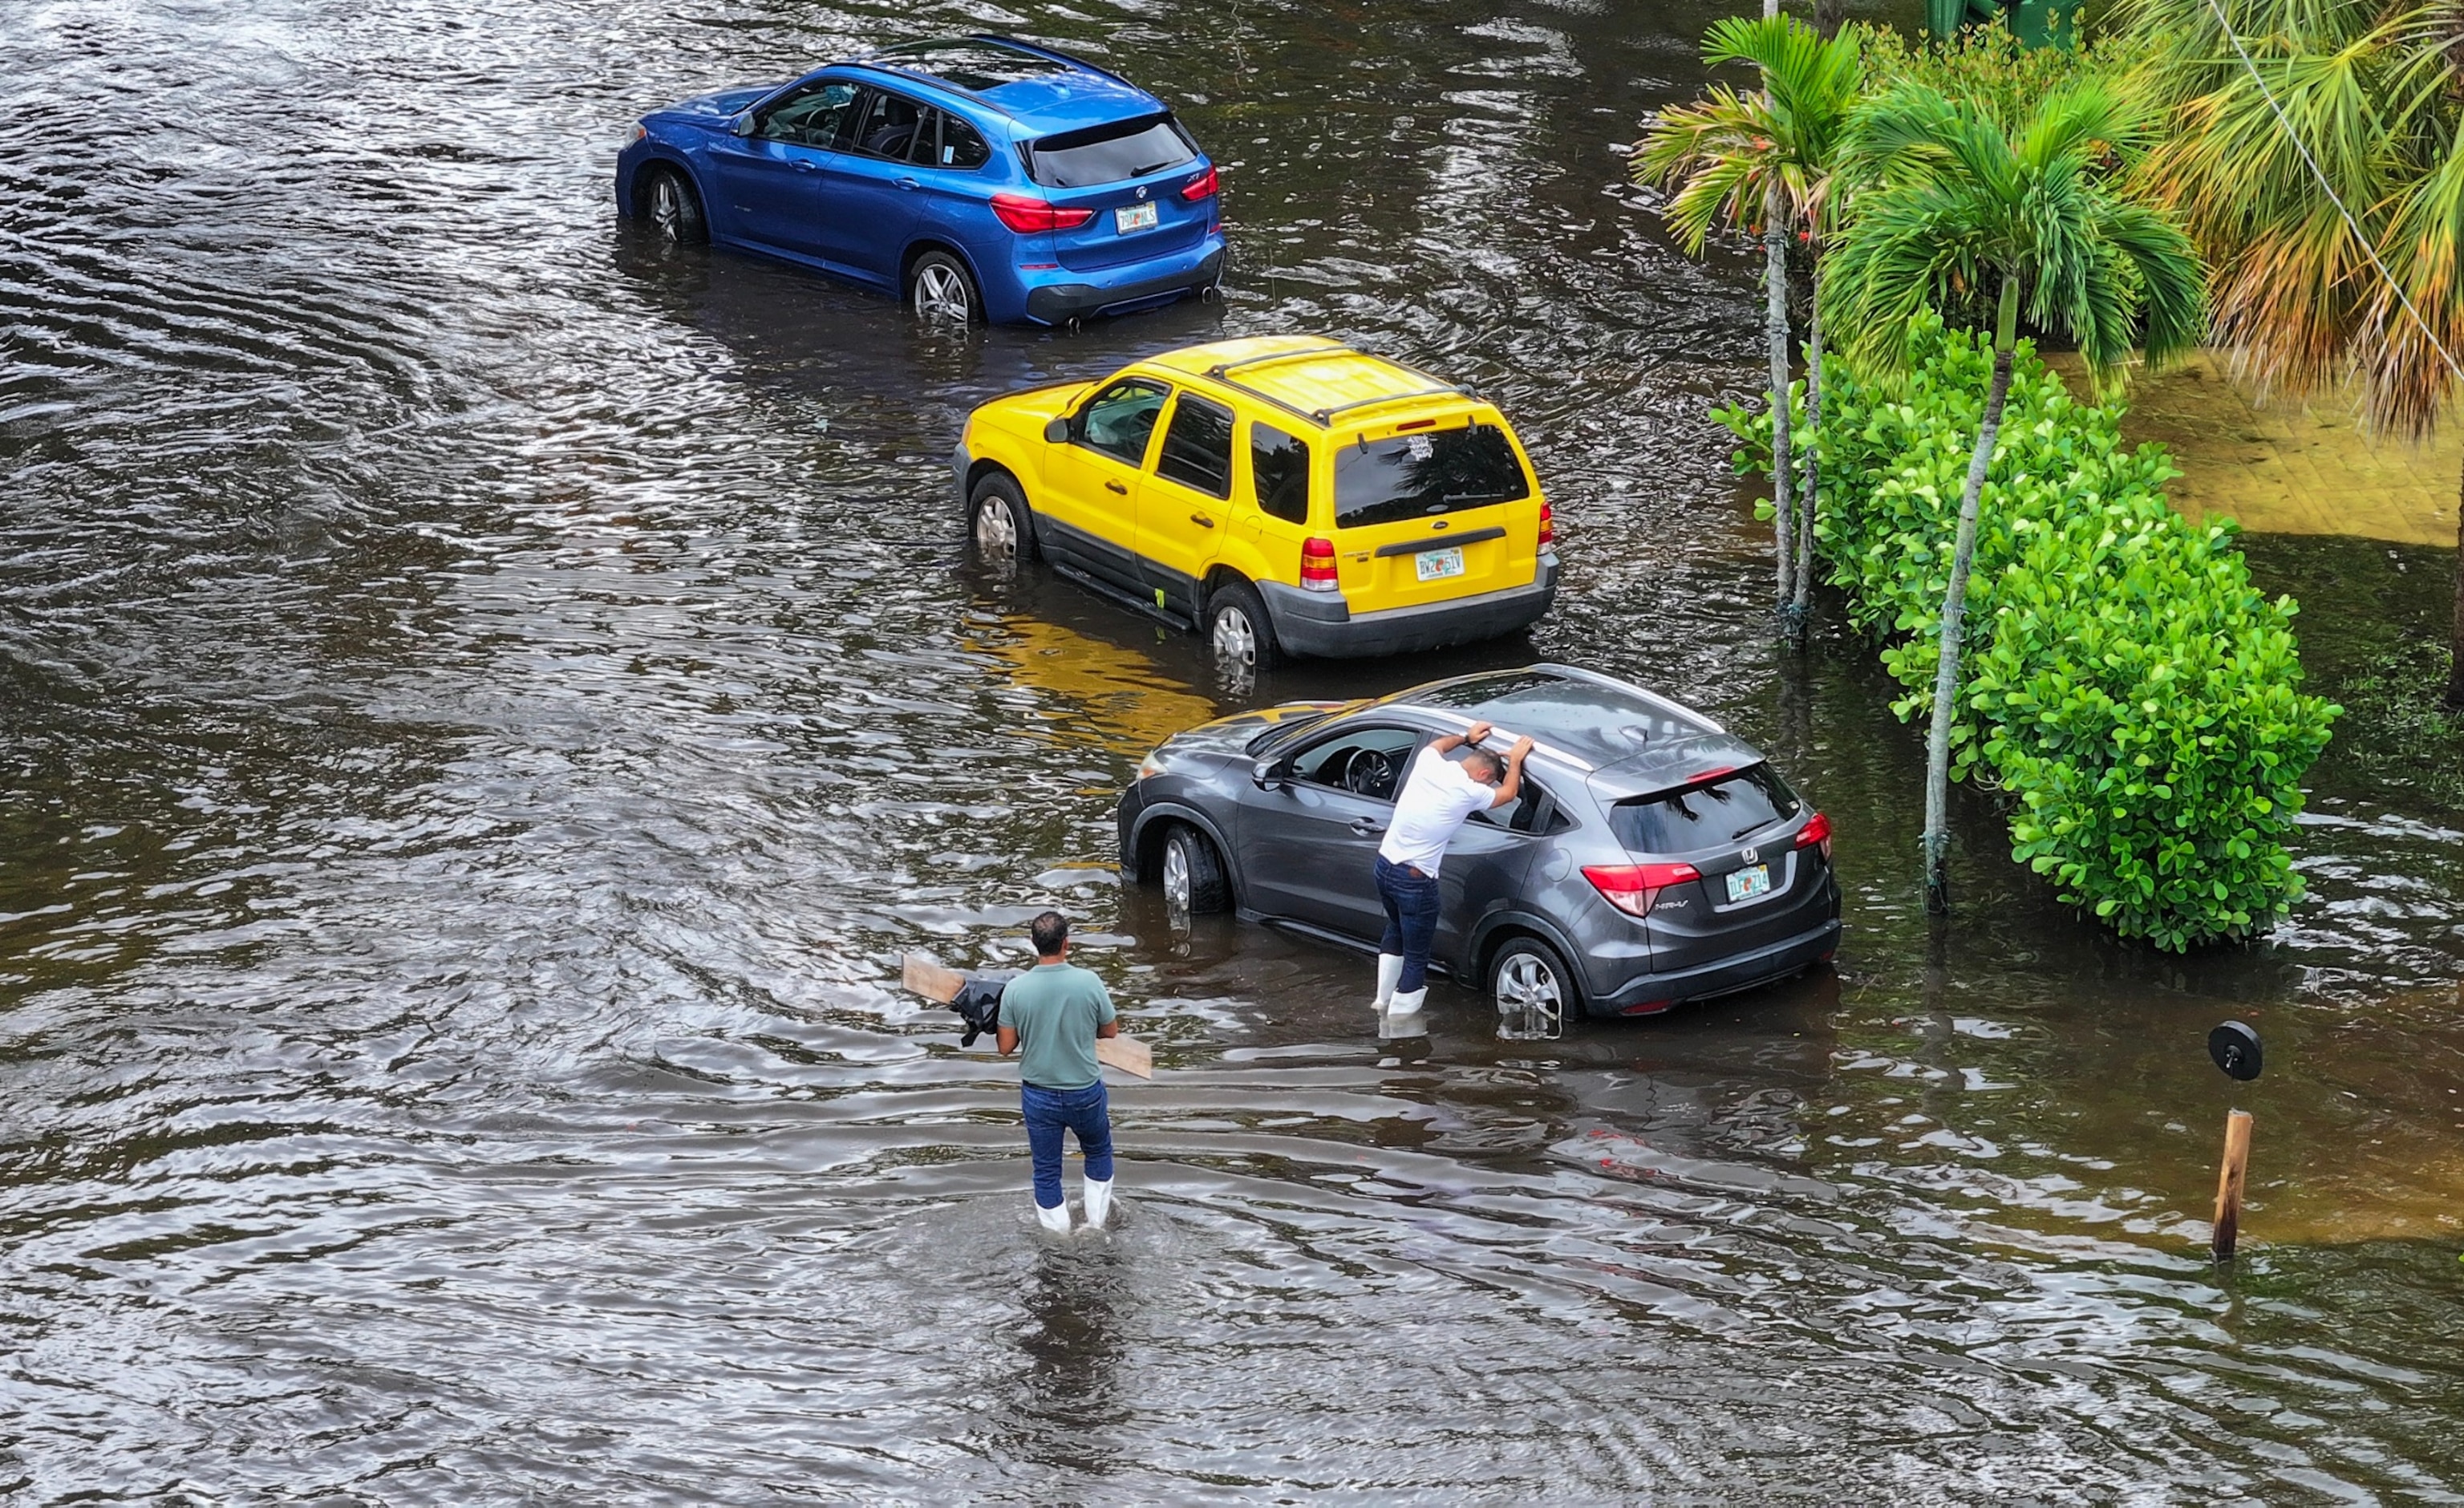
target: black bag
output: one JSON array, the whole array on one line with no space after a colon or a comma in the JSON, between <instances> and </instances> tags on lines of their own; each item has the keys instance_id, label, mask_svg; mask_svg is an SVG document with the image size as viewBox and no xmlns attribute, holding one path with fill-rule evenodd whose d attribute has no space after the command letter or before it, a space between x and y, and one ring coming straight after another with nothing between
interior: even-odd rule
<instances>
[{"instance_id":1,"label":"black bag","mask_svg":"<svg viewBox=\"0 0 2464 1508\"><path fill-rule=\"evenodd\" d=\"M967 975L958 994L949 1003L949 1008L959 1015L962 1028L961 1047L971 1047L979 1035L997 1031L1000 1024L1000 1004L1006 983L1017 976L1018 970Z\"/></svg>"}]
</instances>

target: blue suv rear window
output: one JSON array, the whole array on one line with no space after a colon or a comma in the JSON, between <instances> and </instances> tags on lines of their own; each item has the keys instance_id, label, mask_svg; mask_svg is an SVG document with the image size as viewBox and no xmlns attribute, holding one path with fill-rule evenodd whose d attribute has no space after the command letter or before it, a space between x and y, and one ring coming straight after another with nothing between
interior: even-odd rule
<instances>
[{"instance_id":1,"label":"blue suv rear window","mask_svg":"<svg viewBox=\"0 0 2464 1508\"><path fill-rule=\"evenodd\" d=\"M1657 796L1617 803L1610 809L1611 830L1629 852L1640 855L1687 854L1732 843L1798 812L1802 802L1769 765L1757 765L1719 780Z\"/></svg>"},{"instance_id":2,"label":"blue suv rear window","mask_svg":"<svg viewBox=\"0 0 2464 1508\"><path fill-rule=\"evenodd\" d=\"M1062 188L1087 188L1118 182L1194 162L1197 149L1169 115L1156 115L1049 136L1031 143L1027 153L1031 175L1039 185Z\"/></svg>"}]
</instances>

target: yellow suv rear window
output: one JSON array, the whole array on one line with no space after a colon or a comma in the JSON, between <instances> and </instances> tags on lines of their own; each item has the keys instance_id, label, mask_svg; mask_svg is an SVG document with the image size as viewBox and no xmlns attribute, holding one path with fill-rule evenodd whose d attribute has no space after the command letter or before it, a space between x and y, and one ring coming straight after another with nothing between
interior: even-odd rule
<instances>
[{"instance_id":1,"label":"yellow suv rear window","mask_svg":"<svg viewBox=\"0 0 2464 1508\"><path fill-rule=\"evenodd\" d=\"M1529 496L1529 483L1521 464L1504 431L1483 422L1459 429L1402 433L1339 447L1334 461L1336 525L1346 529L1514 501Z\"/></svg>"}]
</instances>

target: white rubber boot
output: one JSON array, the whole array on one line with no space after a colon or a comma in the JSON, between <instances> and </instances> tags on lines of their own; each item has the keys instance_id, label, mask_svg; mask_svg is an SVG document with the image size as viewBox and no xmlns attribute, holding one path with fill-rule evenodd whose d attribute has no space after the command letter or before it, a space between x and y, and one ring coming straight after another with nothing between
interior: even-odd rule
<instances>
[{"instance_id":1,"label":"white rubber boot","mask_svg":"<svg viewBox=\"0 0 2464 1508\"><path fill-rule=\"evenodd\" d=\"M1084 1182L1084 1210L1087 1229L1101 1230L1106 1224L1111 1201L1112 1180L1096 1181L1090 1178Z\"/></svg>"},{"instance_id":2,"label":"white rubber boot","mask_svg":"<svg viewBox=\"0 0 2464 1508\"><path fill-rule=\"evenodd\" d=\"M1398 993L1394 996L1391 1009L1381 1024L1381 1038L1394 1040L1426 1036L1426 1022L1421 1010L1427 991L1424 987L1419 990Z\"/></svg>"},{"instance_id":3,"label":"white rubber boot","mask_svg":"<svg viewBox=\"0 0 2464 1508\"><path fill-rule=\"evenodd\" d=\"M1070 1230L1070 1219L1066 1203L1052 1207L1037 1206L1037 1214L1042 1227L1045 1231L1067 1235Z\"/></svg>"},{"instance_id":4,"label":"white rubber boot","mask_svg":"<svg viewBox=\"0 0 2464 1508\"><path fill-rule=\"evenodd\" d=\"M1382 1018L1388 1011L1404 965L1402 956L1380 953L1377 958L1377 975L1376 991L1372 1010Z\"/></svg>"}]
</instances>

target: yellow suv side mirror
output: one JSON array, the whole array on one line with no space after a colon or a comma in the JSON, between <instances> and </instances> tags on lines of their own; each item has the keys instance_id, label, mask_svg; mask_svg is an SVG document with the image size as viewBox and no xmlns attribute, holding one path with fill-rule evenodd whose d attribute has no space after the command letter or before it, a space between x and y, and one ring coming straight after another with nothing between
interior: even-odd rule
<instances>
[{"instance_id":1,"label":"yellow suv side mirror","mask_svg":"<svg viewBox=\"0 0 2464 1508\"><path fill-rule=\"evenodd\" d=\"M1049 419L1044 429L1044 439L1051 444L1064 444L1071 441L1070 421L1067 414Z\"/></svg>"}]
</instances>

